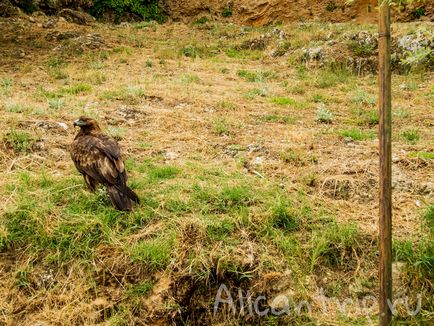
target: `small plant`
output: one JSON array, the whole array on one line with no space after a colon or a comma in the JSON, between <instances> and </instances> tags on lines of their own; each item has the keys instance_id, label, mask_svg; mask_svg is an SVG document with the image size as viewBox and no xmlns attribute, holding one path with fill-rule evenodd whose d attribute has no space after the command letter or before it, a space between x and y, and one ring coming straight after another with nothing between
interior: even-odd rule
<instances>
[{"instance_id":1,"label":"small plant","mask_svg":"<svg viewBox=\"0 0 434 326\"><path fill-rule=\"evenodd\" d=\"M48 99L48 105L50 109L57 110L61 109L64 105L64 100L60 98L55 98L53 99Z\"/></svg>"},{"instance_id":2,"label":"small plant","mask_svg":"<svg viewBox=\"0 0 434 326\"><path fill-rule=\"evenodd\" d=\"M337 7L336 3L332 1L333 2L329 2L326 7L326 10L330 12L332 12L337 9Z\"/></svg>"},{"instance_id":3,"label":"small plant","mask_svg":"<svg viewBox=\"0 0 434 326\"><path fill-rule=\"evenodd\" d=\"M185 74L181 76L180 81L180 82L185 84L200 83L201 81L200 77L194 74Z\"/></svg>"},{"instance_id":4,"label":"small plant","mask_svg":"<svg viewBox=\"0 0 434 326\"><path fill-rule=\"evenodd\" d=\"M321 123L328 123L326 124L332 123L334 117L332 112L324 105L319 105L316 114L316 121L320 122Z\"/></svg>"},{"instance_id":5,"label":"small plant","mask_svg":"<svg viewBox=\"0 0 434 326\"><path fill-rule=\"evenodd\" d=\"M214 122L213 127L213 129L216 134L220 136L227 135L231 134L230 133L230 128L228 122L224 119L218 119Z\"/></svg>"},{"instance_id":6,"label":"small plant","mask_svg":"<svg viewBox=\"0 0 434 326\"><path fill-rule=\"evenodd\" d=\"M239 70L237 73L238 76L244 79L249 82L263 82L270 78L274 78L275 77L275 73L270 71L265 72L259 71L255 71Z\"/></svg>"},{"instance_id":7,"label":"small plant","mask_svg":"<svg viewBox=\"0 0 434 326\"><path fill-rule=\"evenodd\" d=\"M73 95L86 94L90 93L92 91L92 87L90 85L82 83L77 83L79 84L72 85L63 89L62 88L62 93Z\"/></svg>"},{"instance_id":8,"label":"small plant","mask_svg":"<svg viewBox=\"0 0 434 326\"><path fill-rule=\"evenodd\" d=\"M142 282L131 287L126 291L128 296L131 297L136 297L145 296L149 294L152 290L154 286L154 282L150 280L146 280Z\"/></svg>"},{"instance_id":9,"label":"small plant","mask_svg":"<svg viewBox=\"0 0 434 326\"><path fill-rule=\"evenodd\" d=\"M166 235L160 235L162 236L141 241L131 247L128 251L132 261L142 263L151 271L163 270L167 267L170 261L171 256L173 252L174 243L174 239L173 235L168 236Z\"/></svg>"},{"instance_id":10,"label":"small plant","mask_svg":"<svg viewBox=\"0 0 434 326\"><path fill-rule=\"evenodd\" d=\"M410 69L411 68L423 68L425 64L427 64L432 56L432 51L431 49L426 47L421 47L423 48L419 48L412 52L407 52L405 58L401 59L401 64L406 67Z\"/></svg>"},{"instance_id":11,"label":"small plant","mask_svg":"<svg viewBox=\"0 0 434 326\"><path fill-rule=\"evenodd\" d=\"M176 177L180 172L181 171L178 167L172 166L162 166L160 167L151 167L149 171L148 170L148 175L151 180L155 180L172 179Z\"/></svg>"},{"instance_id":12,"label":"small plant","mask_svg":"<svg viewBox=\"0 0 434 326\"><path fill-rule=\"evenodd\" d=\"M205 53L205 52L204 48L194 45L190 44L191 45L187 45L181 48L181 53L186 57L194 58L199 57L203 57Z\"/></svg>"},{"instance_id":13,"label":"small plant","mask_svg":"<svg viewBox=\"0 0 434 326\"><path fill-rule=\"evenodd\" d=\"M232 8L227 6L227 7L224 8L222 12L222 16L228 18L226 17L231 17L232 15Z\"/></svg>"},{"instance_id":14,"label":"small plant","mask_svg":"<svg viewBox=\"0 0 434 326\"><path fill-rule=\"evenodd\" d=\"M271 222L273 227L282 229L289 232L295 231L300 228L300 220L298 215L293 209L289 203L285 201L281 201L275 205L272 209L271 216Z\"/></svg>"},{"instance_id":15,"label":"small plant","mask_svg":"<svg viewBox=\"0 0 434 326\"><path fill-rule=\"evenodd\" d=\"M209 21L208 17L204 16L200 18L198 18L195 22L194 20L193 25L201 25L205 24Z\"/></svg>"},{"instance_id":16,"label":"small plant","mask_svg":"<svg viewBox=\"0 0 434 326\"><path fill-rule=\"evenodd\" d=\"M12 148L17 152L23 152L21 153L30 152L32 148L36 141L33 136L27 133L27 132L12 130L5 135L4 140L7 145Z\"/></svg>"},{"instance_id":17,"label":"small plant","mask_svg":"<svg viewBox=\"0 0 434 326\"><path fill-rule=\"evenodd\" d=\"M110 126L109 126L107 130L107 132L110 136L119 141L122 140L125 134L125 129L120 127Z\"/></svg>"},{"instance_id":18,"label":"small plant","mask_svg":"<svg viewBox=\"0 0 434 326\"><path fill-rule=\"evenodd\" d=\"M373 106L377 103L377 99L376 96L373 95L371 96L367 93L361 90L358 90L352 99L353 102L360 105L364 104L366 105Z\"/></svg>"},{"instance_id":19,"label":"small plant","mask_svg":"<svg viewBox=\"0 0 434 326\"><path fill-rule=\"evenodd\" d=\"M364 132L358 129L351 129L349 130L345 130L341 132L341 136L345 138L349 138L353 140L360 141L371 139L374 139L375 137L375 133L371 132Z\"/></svg>"},{"instance_id":20,"label":"small plant","mask_svg":"<svg viewBox=\"0 0 434 326\"><path fill-rule=\"evenodd\" d=\"M222 110L227 111L232 111L236 110L237 107L236 104L230 101L226 100L222 100L217 103L217 107Z\"/></svg>"},{"instance_id":21,"label":"small plant","mask_svg":"<svg viewBox=\"0 0 434 326\"><path fill-rule=\"evenodd\" d=\"M8 94L12 88L13 87L13 83L12 79L8 78L5 78L1 80L0 85L0 95L4 94Z\"/></svg>"},{"instance_id":22,"label":"small plant","mask_svg":"<svg viewBox=\"0 0 434 326\"><path fill-rule=\"evenodd\" d=\"M152 61L148 59L145 64L147 66L145 67L152 68L153 66L153 62Z\"/></svg>"},{"instance_id":23,"label":"small plant","mask_svg":"<svg viewBox=\"0 0 434 326\"><path fill-rule=\"evenodd\" d=\"M423 219L429 230L431 235L434 236L434 204L430 206L429 206L423 215ZM434 154L434 153L430 153L433 154Z\"/></svg>"},{"instance_id":24,"label":"small plant","mask_svg":"<svg viewBox=\"0 0 434 326\"><path fill-rule=\"evenodd\" d=\"M21 113L29 110L29 108L20 104L16 102L10 101L12 102L6 102L4 105L4 107L7 112L16 113Z\"/></svg>"},{"instance_id":25,"label":"small plant","mask_svg":"<svg viewBox=\"0 0 434 326\"><path fill-rule=\"evenodd\" d=\"M360 43L356 41L354 41L349 44L350 51L351 50L355 55L360 56L371 56L375 48L374 45L367 43Z\"/></svg>"},{"instance_id":26,"label":"small plant","mask_svg":"<svg viewBox=\"0 0 434 326\"><path fill-rule=\"evenodd\" d=\"M426 14L425 9L424 7L420 7L415 9L411 12L411 14L415 19L419 19L420 18Z\"/></svg>"},{"instance_id":27,"label":"small plant","mask_svg":"<svg viewBox=\"0 0 434 326\"><path fill-rule=\"evenodd\" d=\"M249 90L246 94L245 92L245 97L248 99L253 99L259 96L260 97L265 97L268 95L268 91L266 89L262 88L256 88Z\"/></svg>"},{"instance_id":28,"label":"small plant","mask_svg":"<svg viewBox=\"0 0 434 326\"><path fill-rule=\"evenodd\" d=\"M296 118L286 115L265 115L261 117L261 121L262 120L266 122L280 123L287 124L293 124L296 122Z\"/></svg>"},{"instance_id":29,"label":"small plant","mask_svg":"<svg viewBox=\"0 0 434 326\"><path fill-rule=\"evenodd\" d=\"M59 57L51 57L47 62L48 69L49 68L60 68L65 66L66 64L65 60L63 58Z\"/></svg>"},{"instance_id":30,"label":"small plant","mask_svg":"<svg viewBox=\"0 0 434 326\"><path fill-rule=\"evenodd\" d=\"M420 151L422 152L413 152L409 154L409 157L412 158L417 158L425 160L434 160L434 152L426 152Z\"/></svg>"},{"instance_id":31,"label":"small plant","mask_svg":"<svg viewBox=\"0 0 434 326\"><path fill-rule=\"evenodd\" d=\"M415 130L406 130L401 133L401 137L406 141L411 144L413 144L420 140L420 136L419 131Z\"/></svg>"}]
</instances>

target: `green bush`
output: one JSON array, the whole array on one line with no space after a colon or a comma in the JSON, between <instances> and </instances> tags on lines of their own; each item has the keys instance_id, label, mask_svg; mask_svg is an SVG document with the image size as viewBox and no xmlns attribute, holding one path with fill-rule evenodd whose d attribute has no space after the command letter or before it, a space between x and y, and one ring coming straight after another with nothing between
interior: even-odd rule
<instances>
[{"instance_id":1,"label":"green bush","mask_svg":"<svg viewBox=\"0 0 434 326\"><path fill-rule=\"evenodd\" d=\"M117 16L121 16L126 13L130 13L135 14L141 16L145 20L154 20L161 23L165 21L165 16L162 9L159 5L158 0L94 0L94 4L91 10L92 14L98 17L102 15L104 11L108 10L113 10Z\"/></svg>"}]
</instances>

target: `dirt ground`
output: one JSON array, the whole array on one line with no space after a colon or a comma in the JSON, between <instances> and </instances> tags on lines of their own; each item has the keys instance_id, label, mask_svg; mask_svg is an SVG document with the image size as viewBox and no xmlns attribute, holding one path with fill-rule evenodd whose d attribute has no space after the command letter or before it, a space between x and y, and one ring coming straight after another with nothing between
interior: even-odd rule
<instances>
[{"instance_id":1,"label":"dirt ground","mask_svg":"<svg viewBox=\"0 0 434 326\"><path fill-rule=\"evenodd\" d=\"M331 291L341 298L351 295L375 294L375 287L353 292L363 281L376 282L376 244L378 203L378 150L376 106L377 83L374 75L357 76L344 71L332 72L327 69L311 69L287 55L272 58L266 50L239 49L236 45L270 31L275 27L247 28L219 23L158 25L151 23L80 26L61 21L47 27L48 17L0 19L1 141L0 168L2 172L0 196L3 215L0 231L0 325L104 325L229 323L231 313L212 320L212 295L201 292L201 285L213 292L219 287L210 278L202 283L189 274L196 266L183 264L194 252L217 278L238 287L246 283L242 273L254 273L257 293L265 289L274 295L290 290L300 299L311 298L332 284ZM41 242L30 242L31 233L16 240L8 240L13 231L7 221L24 211L44 212L39 221L48 236L55 233L66 209L71 219L91 219L107 203L82 190L82 181L74 169L67 150L76 132L71 122L81 114L94 116L106 131L118 139L126 155L132 183L144 201L132 219L149 210L155 215L149 223L125 235L115 227L104 228L106 234L120 234L91 246L95 256L87 266L82 255L52 267L50 258L62 251L61 246L43 247ZM395 240L417 241L426 235L420 217L434 201L434 74L428 71L393 76L393 231ZM267 287L293 268L280 245L268 239L268 231L258 231L244 225L244 216L254 225L267 218L268 207L278 196L294 198L296 209L301 211L308 206L314 216L332 216L337 225L356 226L362 235L357 243L343 249L341 258L350 255L352 267L327 268L320 265L291 271L301 274L299 283ZM174 231L174 254L166 268L148 269L145 263L130 262L127 248L165 233L170 240ZM331 33L337 34L360 29L375 30L373 25L318 24L307 32L304 24L279 25L289 39L308 43ZM236 199L228 199L216 204L194 193L199 188L234 185L252 185L251 193L236 212L220 208ZM300 324L354 325L369 324L376 320L356 313L344 318L335 311L327 316L315 307L312 317L291 321ZM313 238L321 235L321 221L314 221L312 229L304 219L296 237L301 244L300 267ZM242 242L231 246L223 240L201 240L210 236L213 219L235 221L228 237ZM255 258L249 270L233 271L211 261L216 254L248 260L250 250ZM154 285L150 294L122 302L122 294L143 275L151 278ZM81 215L74 210L75 195L95 211ZM394 33L433 26L422 24L394 24ZM53 204L45 203L59 182L65 195ZM56 287L43 287L37 281L40 275L55 279ZM173 208L173 203L189 203L190 197L200 202L192 208ZM30 209L26 205L29 196L38 201ZM27 270L29 281L16 285ZM272 317L257 323L279 324ZM151 166L161 167L154 177ZM111 282L98 283L104 276ZM279 235L284 240L287 235L283 230ZM41 178L49 180L46 189ZM116 213L104 210L108 217ZM433 318L428 311L424 318Z\"/></svg>"}]
</instances>

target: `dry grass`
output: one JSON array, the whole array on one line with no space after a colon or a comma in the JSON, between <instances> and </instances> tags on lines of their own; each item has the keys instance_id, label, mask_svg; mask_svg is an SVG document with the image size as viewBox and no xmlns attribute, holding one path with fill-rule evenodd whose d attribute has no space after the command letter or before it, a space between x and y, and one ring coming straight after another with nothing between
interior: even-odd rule
<instances>
[{"instance_id":1,"label":"dry grass","mask_svg":"<svg viewBox=\"0 0 434 326\"><path fill-rule=\"evenodd\" d=\"M92 28L59 23L58 29L101 33L107 47L75 56L52 53L58 42L45 40L47 31L32 23L0 21L6 42L14 40L21 27L29 34L24 42L0 48L6 54L0 58L1 140L1 199L3 216L0 220L0 293L0 321L6 324L89 325L93 324L122 325L166 323L223 323L232 318L229 313L212 317L213 298L221 282L270 297L289 292L295 300L313 300L322 288L329 297L341 298L375 295L376 278L377 186L378 159L375 110L376 76L357 77L343 70L308 70L294 62L294 57L269 58L267 51L239 50L236 46L268 30L211 24L191 27L179 24L114 27L98 25ZM433 205L433 72L394 76L394 237L396 241L430 239L420 215ZM127 216L111 209L104 192L95 195L85 192L67 152L74 133L71 121L81 114L95 116L126 152L131 183L144 202ZM432 274L409 268L406 281L396 293L412 285L410 293L424 293L424 313L405 322L432 321ZM294 47L315 41L331 32L339 34L356 27L343 25L282 26ZM312 316L284 317L287 322L359 325L375 320L375 310L369 317L356 312L344 317L335 309L326 317L315 304ZM330 123L317 122L318 103L323 103L332 114ZM416 254L399 256L411 266L418 259ZM14 52L19 45L27 55L19 60ZM269 316L262 321L277 325L279 319ZM404 31L413 27L401 24L395 28Z\"/></svg>"}]
</instances>

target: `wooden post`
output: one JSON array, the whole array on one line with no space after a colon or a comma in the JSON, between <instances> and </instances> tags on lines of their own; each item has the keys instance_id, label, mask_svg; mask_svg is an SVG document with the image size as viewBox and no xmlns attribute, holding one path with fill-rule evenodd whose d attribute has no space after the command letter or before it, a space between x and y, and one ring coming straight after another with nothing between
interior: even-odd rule
<instances>
[{"instance_id":1,"label":"wooden post","mask_svg":"<svg viewBox=\"0 0 434 326\"><path fill-rule=\"evenodd\" d=\"M392 302L392 230L392 205L391 172L392 167L391 160L391 78L390 55L390 13L389 0L380 0L379 23L379 132L379 151L380 155L379 198L379 278L380 282L379 305L379 324L382 326L387 326L391 325L392 314L387 302Z\"/></svg>"}]
</instances>

